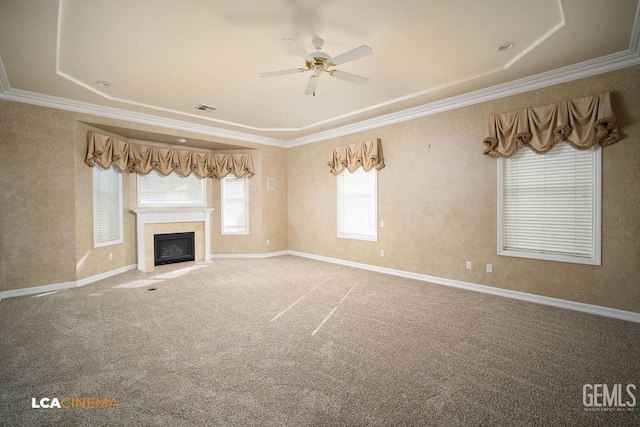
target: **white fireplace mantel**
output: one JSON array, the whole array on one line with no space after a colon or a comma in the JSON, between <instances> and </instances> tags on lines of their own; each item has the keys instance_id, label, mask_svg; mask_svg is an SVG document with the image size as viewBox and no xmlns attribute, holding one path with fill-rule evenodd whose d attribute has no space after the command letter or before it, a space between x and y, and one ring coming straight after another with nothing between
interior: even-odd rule
<instances>
[{"instance_id":1,"label":"white fireplace mantel","mask_svg":"<svg viewBox=\"0 0 640 427\"><path fill-rule=\"evenodd\" d=\"M204 240L205 246L204 250L205 260L210 259L210 249L211 245L210 236L210 214L215 208L140 208L131 210L137 215L137 226L136 230L137 234L137 252L138 270L146 270L145 253L145 245L144 232L145 224L173 223L190 222L204 222Z\"/></svg>"}]
</instances>

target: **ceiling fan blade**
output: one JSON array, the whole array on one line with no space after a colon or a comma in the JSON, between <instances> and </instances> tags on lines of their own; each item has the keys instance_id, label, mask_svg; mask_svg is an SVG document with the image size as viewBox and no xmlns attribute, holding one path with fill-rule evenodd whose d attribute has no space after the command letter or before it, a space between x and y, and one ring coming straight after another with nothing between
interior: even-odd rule
<instances>
[{"instance_id":1,"label":"ceiling fan blade","mask_svg":"<svg viewBox=\"0 0 640 427\"><path fill-rule=\"evenodd\" d=\"M363 45L361 46L341 54L335 57L331 58L330 62L335 65L339 65L357 59L368 56L373 54L373 50L367 45Z\"/></svg>"},{"instance_id":2,"label":"ceiling fan blade","mask_svg":"<svg viewBox=\"0 0 640 427\"><path fill-rule=\"evenodd\" d=\"M290 69L275 71L259 73L259 76L263 78L271 77L289 74L300 73L309 70L302 68L293 68L295 69Z\"/></svg>"},{"instance_id":3,"label":"ceiling fan blade","mask_svg":"<svg viewBox=\"0 0 640 427\"><path fill-rule=\"evenodd\" d=\"M330 75L337 78L353 83L360 85L365 85L368 83L369 79L349 73L338 70L334 70L329 72Z\"/></svg>"},{"instance_id":4,"label":"ceiling fan blade","mask_svg":"<svg viewBox=\"0 0 640 427\"><path fill-rule=\"evenodd\" d=\"M282 39L282 41L290 50L294 52L299 56L307 61L314 62L314 58L308 53L300 43L293 39Z\"/></svg>"},{"instance_id":5,"label":"ceiling fan blade","mask_svg":"<svg viewBox=\"0 0 640 427\"><path fill-rule=\"evenodd\" d=\"M309 78L308 83L306 89L304 93L306 95L311 95L315 96L315 92L318 84L319 76L315 74Z\"/></svg>"}]
</instances>

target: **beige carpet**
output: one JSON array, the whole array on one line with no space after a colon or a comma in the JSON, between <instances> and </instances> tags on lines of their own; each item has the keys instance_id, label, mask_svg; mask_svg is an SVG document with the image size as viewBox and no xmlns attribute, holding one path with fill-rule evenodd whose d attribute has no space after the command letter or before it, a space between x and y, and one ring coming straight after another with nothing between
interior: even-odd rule
<instances>
[{"instance_id":1,"label":"beige carpet","mask_svg":"<svg viewBox=\"0 0 640 427\"><path fill-rule=\"evenodd\" d=\"M640 401L640 325L632 323L410 280L289 256L260 260L218 260L203 264L185 263L162 267L150 274L134 271L80 288L45 295L6 299L0 303L0 425L84 425L357 426L576 425L640 425L640 402L633 411L588 411L583 405L583 384L637 384L636 397ZM116 398L118 408L31 409L32 398Z\"/></svg>"}]
</instances>

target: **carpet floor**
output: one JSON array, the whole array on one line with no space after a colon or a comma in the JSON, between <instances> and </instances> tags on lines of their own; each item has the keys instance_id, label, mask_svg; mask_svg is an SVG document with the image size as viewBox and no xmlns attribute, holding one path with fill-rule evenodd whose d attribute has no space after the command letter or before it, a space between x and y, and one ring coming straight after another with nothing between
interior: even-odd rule
<instances>
[{"instance_id":1,"label":"carpet floor","mask_svg":"<svg viewBox=\"0 0 640 427\"><path fill-rule=\"evenodd\" d=\"M631 406L627 385L638 385L634 399L640 400L640 328L639 324L432 284L290 256L251 260L223 259L200 264L185 263L159 267L152 273L132 271L87 286L42 295L5 299L0 304L0 425L310 426L470 426L474 425L541 426L640 425L640 405ZM614 403L629 404L625 407L588 406L593 400L593 384L607 384L608 390L623 389ZM38 409L43 398L55 399L69 408Z\"/></svg>"}]
</instances>

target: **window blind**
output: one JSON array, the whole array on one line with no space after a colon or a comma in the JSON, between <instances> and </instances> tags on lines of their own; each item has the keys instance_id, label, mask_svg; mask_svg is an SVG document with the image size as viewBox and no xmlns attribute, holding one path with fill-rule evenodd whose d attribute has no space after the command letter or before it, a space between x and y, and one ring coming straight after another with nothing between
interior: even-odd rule
<instances>
[{"instance_id":1,"label":"window blind","mask_svg":"<svg viewBox=\"0 0 640 427\"><path fill-rule=\"evenodd\" d=\"M248 183L246 177L240 178L236 178L234 175L230 174L221 180L222 212L222 234L249 234L248 219Z\"/></svg>"},{"instance_id":2,"label":"window blind","mask_svg":"<svg viewBox=\"0 0 640 427\"><path fill-rule=\"evenodd\" d=\"M122 242L122 207L121 174L112 167L106 170L99 167L94 167L93 176L93 188L94 192L93 203L94 231L94 245L95 247Z\"/></svg>"},{"instance_id":3,"label":"window blind","mask_svg":"<svg viewBox=\"0 0 640 427\"><path fill-rule=\"evenodd\" d=\"M502 249L508 251L541 254L556 256L588 260L594 260L596 256L597 231L596 224L599 208L597 201L599 165L596 148L585 150L577 150L565 143L560 143L545 155L538 155L530 150L520 150L511 158L502 160Z\"/></svg>"},{"instance_id":4,"label":"window blind","mask_svg":"<svg viewBox=\"0 0 640 427\"><path fill-rule=\"evenodd\" d=\"M361 167L351 174L346 168L337 176L338 237L365 240L377 241L377 170L373 169L366 173Z\"/></svg>"},{"instance_id":5,"label":"window blind","mask_svg":"<svg viewBox=\"0 0 640 427\"><path fill-rule=\"evenodd\" d=\"M162 175L156 171L152 171L147 175L138 175L138 206L204 206L206 202L205 197L205 180L194 174L184 177L176 173L172 173L166 176Z\"/></svg>"}]
</instances>

